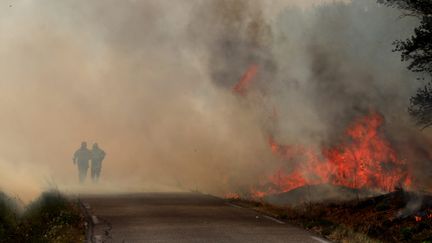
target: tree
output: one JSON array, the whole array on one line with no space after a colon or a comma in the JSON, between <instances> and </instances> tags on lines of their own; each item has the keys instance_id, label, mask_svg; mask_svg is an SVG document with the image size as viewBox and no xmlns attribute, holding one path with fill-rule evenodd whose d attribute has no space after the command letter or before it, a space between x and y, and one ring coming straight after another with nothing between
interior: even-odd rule
<instances>
[{"instance_id":1,"label":"tree","mask_svg":"<svg viewBox=\"0 0 432 243\"><path fill-rule=\"evenodd\" d=\"M414 29L414 34L408 39L395 41L395 51L401 52L402 61L406 61L410 62L408 69L414 72L425 74L432 78L432 0L378 0L378 2L392 7L396 7L402 10L404 16L412 16L418 18L420 21L420 25ZM410 106L408 110L410 114L414 119L418 125L424 128L428 127L432 125L432 85L431 80L425 87L418 90L417 94L410 98Z\"/></svg>"}]
</instances>

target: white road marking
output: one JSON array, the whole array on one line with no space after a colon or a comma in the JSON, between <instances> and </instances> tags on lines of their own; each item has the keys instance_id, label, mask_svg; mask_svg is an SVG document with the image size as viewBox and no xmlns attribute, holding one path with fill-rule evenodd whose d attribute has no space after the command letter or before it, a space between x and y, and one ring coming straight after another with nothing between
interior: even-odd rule
<instances>
[{"instance_id":1,"label":"white road marking","mask_svg":"<svg viewBox=\"0 0 432 243\"><path fill-rule=\"evenodd\" d=\"M311 236L311 238L321 243L330 243L330 242L314 236Z\"/></svg>"},{"instance_id":2,"label":"white road marking","mask_svg":"<svg viewBox=\"0 0 432 243\"><path fill-rule=\"evenodd\" d=\"M268 215L264 215L262 216L270 220L271 220L280 224L285 224L285 222L279 220L273 217L267 216Z\"/></svg>"},{"instance_id":3,"label":"white road marking","mask_svg":"<svg viewBox=\"0 0 432 243\"><path fill-rule=\"evenodd\" d=\"M263 217L275 222L279 223L280 224L285 224L285 222L279 220L273 217L268 216L266 215L262 215ZM246 209L242 207L231 203L226 203L227 205L237 208L244 209ZM256 218L259 218L259 216L256 216Z\"/></svg>"},{"instance_id":4,"label":"white road marking","mask_svg":"<svg viewBox=\"0 0 432 243\"><path fill-rule=\"evenodd\" d=\"M245 209L243 207L230 203L226 203L228 205L236 208Z\"/></svg>"}]
</instances>

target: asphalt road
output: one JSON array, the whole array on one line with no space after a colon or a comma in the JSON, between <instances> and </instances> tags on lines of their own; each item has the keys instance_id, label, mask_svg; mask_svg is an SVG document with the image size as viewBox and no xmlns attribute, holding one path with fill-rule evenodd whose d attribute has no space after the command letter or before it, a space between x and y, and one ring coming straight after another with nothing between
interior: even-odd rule
<instances>
[{"instance_id":1,"label":"asphalt road","mask_svg":"<svg viewBox=\"0 0 432 243\"><path fill-rule=\"evenodd\" d=\"M262 242L327 242L303 230L251 210L227 204L224 200L209 196L192 193L146 193L142 194L129 194L105 196L101 195L95 196L82 196L81 200L87 207L90 214L96 223L93 234L98 242L156 242L160 243L171 242L215 242L219 243L232 242L245 242L249 243Z\"/></svg>"}]
</instances>

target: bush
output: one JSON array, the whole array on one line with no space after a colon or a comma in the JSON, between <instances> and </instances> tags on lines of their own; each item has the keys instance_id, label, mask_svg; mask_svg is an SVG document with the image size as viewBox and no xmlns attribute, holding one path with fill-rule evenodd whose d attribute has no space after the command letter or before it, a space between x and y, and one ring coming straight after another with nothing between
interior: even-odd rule
<instances>
[{"instance_id":1,"label":"bush","mask_svg":"<svg viewBox=\"0 0 432 243\"><path fill-rule=\"evenodd\" d=\"M3 193L0 193L0 241L3 242L9 241L13 238L16 227L17 227L18 209L16 202L16 201L9 197Z\"/></svg>"},{"instance_id":2,"label":"bush","mask_svg":"<svg viewBox=\"0 0 432 243\"><path fill-rule=\"evenodd\" d=\"M19 214L18 207L14 200L10 199L4 194L0 193L0 242L57 242L84 242L84 232L83 219L77 206L70 202L58 192L52 191L44 193L35 201L29 205L23 214Z\"/></svg>"},{"instance_id":3,"label":"bush","mask_svg":"<svg viewBox=\"0 0 432 243\"><path fill-rule=\"evenodd\" d=\"M77 207L72 204L64 197L60 193L55 191L51 191L42 194L36 201L29 205L21 220L21 229L20 235L30 236L33 242L70 242L69 239L78 233L78 234L83 235L83 231L79 232L75 232L81 228L83 220Z\"/></svg>"}]
</instances>

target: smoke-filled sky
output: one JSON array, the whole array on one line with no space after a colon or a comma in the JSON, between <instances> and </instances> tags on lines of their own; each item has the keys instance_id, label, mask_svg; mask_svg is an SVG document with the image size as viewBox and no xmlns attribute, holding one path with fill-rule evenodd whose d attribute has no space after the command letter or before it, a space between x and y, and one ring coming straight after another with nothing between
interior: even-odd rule
<instances>
[{"instance_id":1,"label":"smoke-filled sky","mask_svg":"<svg viewBox=\"0 0 432 243\"><path fill-rule=\"evenodd\" d=\"M72 162L72 155L82 141L97 142L107 154L102 173L102 185L121 190L157 190L161 188L202 191L221 194L256 183L258 178L275 169L280 162L272 155L267 143L270 131L283 144L299 143L314 146L335 142L351 119L372 109L380 111L386 118L389 137L406 157L422 165L428 161L428 138L414 127L406 113L409 98L421 85L400 61L399 54L391 52L393 40L408 37L416 20L400 19L398 11L377 5L373 0L348 2L271 0L267 1L225 0L162 1L156 0L115 1L55 0L16 0L0 2L0 187L4 190L27 199L52 184L71 189L76 184L77 172ZM251 64L259 64L259 72L244 97L233 93L232 88ZM268 119L276 109L279 123L273 125ZM412 148L405 146L419 143Z\"/></svg>"}]
</instances>

